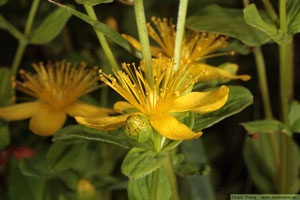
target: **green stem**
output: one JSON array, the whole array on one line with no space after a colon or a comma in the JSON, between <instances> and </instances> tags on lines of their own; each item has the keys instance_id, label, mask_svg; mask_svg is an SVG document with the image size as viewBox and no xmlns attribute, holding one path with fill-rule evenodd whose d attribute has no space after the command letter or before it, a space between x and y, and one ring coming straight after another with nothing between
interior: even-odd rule
<instances>
[{"instance_id":1,"label":"green stem","mask_svg":"<svg viewBox=\"0 0 300 200\"><path fill-rule=\"evenodd\" d=\"M27 43L25 42L19 41L19 44L15 55L11 69L12 69L12 77L15 77L17 73L19 66L23 57L24 52L27 45Z\"/></svg>"},{"instance_id":2,"label":"green stem","mask_svg":"<svg viewBox=\"0 0 300 200\"><path fill-rule=\"evenodd\" d=\"M181 55L182 44L185 30L185 25L187 9L188 4L188 0L180 0L178 15L176 33L175 45L174 54L174 60L175 64L174 69L177 70L180 61Z\"/></svg>"},{"instance_id":3,"label":"green stem","mask_svg":"<svg viewBox=\"0 0 300 200\"><path fill-rule=\"evenodd\" d=\"M270 100L269 91L267 83L267 79L265 65L264 58L260 47L256 47L254 50L254 54L256 62L257 71L258 75L260 88L262 96L262 98L264 106L264 111L267 119L272 119L273 117L271 105Z\"/></svg>"},{"instance_id":4,"label":"green stem","mask_svg":"<svg viewBox=\"0 0 300 200\"><path fill-rule=\"evenodd\" d=\"M266 10L268 14L273 21L276 21L278 17L272 5L269 0L262 0L263 3L265 8L266 8Z\"/></svg>"},{"instance_id":5,"label":"green stem","mask_svg":"<svg viewBox=\"0 0 300 200\"><path fill-rule=\"evenodd\" d=\"M294 75L293 60L294 56L293 47L294 47L293 42L293 38L289 44L287 44L287 62L288 62L286 67L287 67L288 86L289 90L288 88L287 96L289 101L291 101L293 97L294 87L293 85L294 81Z\"/></svg>"},{"instance_id":6,"label":"green stem","mask_svg":"<svg viewBox=\"0 0 300 200\"><path fill-rule=\"evenodd\" d=\"M152 72L152 63L150 47L148 34L147 31L145 16L143 1L144 0L134 0L134 8L136 19L137 26L138 30L139 38L141 44L143 59L145 60L146 70L146 78L151 88L153 87Z\"/></svg>"},{"instance_id":7,"label":"green stem","mask_svg":"<svg viewBox=\"0 0 300 200\"><path fill-rule=\"evenodd\" d=\"M28 36L28 33L29 35L32 27L32 26L36 13L39 3L40 0L33 0L33 3L32 3L28 18L27 19L26 25L25 28L25 36Z\"/></svg>"},{"instance_id":8,"label":"green stem","mask_svg":"<svg viewBox=\"0 0 300 200\"><path fill-rule=\"evenodd\" d=\"M173 169L172 162L170 154L168 154L168 158L166 164L162 167L164 167L165 174L166 172L171 186L172 196L171 200L179 200L178 192L177 187L176 175L175 174Z\"/></svg>"},{"instance_id":9,"label":"green stem","mask_svg":"<svg viewBox=\"0 0 300 200\"><path fill-rule=\"evenodd\" d=\"M261 92L264 108L265 117L268 119L272 119L273 117L270 99L268 86L267 83L266 69L263 54L261 48L262 47L256 47L254 50L254 54L256 62L257 71L259 80L259 84ZM278 173L279 167L279 157L278 148L276 143L276 139L274 134L269 134L269 138L271 146L272 154L274 159L274 163Z\"/></svg>"},{"instance_id":10,"label":"green stem","mask_svg":"<svg viewBox=\"0 0 300 200\"><path fill-rule=\"evenodd\" d=\"M157 188L158 184L159 170L160 169L155 170L152 174L151 186L150 191L150 200L157 200L157 192L158 186Z\"/></svg>"},{"instance_id":11,"label":"green stem","mask_svg":"<svg viewBox=\"0 0 300 200\"><path fill-rule=\"evenodd\" d=\"M279 44L280 64L280 92L282 115L282 120L288 127L289 123L288 115L289 109L289 96L293 94L289 92L292 83L288 80L290 79L289 74L293 68L291 59L293 58L287 54L293 50L289 49L293 46L290 44ZM281 150L280 154L281 158L280 163L281 163L279 172L279 183L280 185L278 189L279 193L287 193L289 189L290 183L291 185L290 178L290 174L291 172L290 167L292 167L293 158L292 156L292 152L290 152L292 140L293 139L282 133L280 135L280 140ZM280 28L283 34L287 33L286 14L286 0L279 0L279 14Z\"/></svg>"},{"instance_id":12,"label":"green stem","mask_svg":"<svg viewBox=\"0 0 300 200\"><path fill-rule=\"evenodd\" d=\"M114 70L120 70L118 65L111 50L107 41L103 33L95 29L94 30L95 32L102 48L111 66ZM92 18L92 19L97 20L97 18L94 10L93 7L88 5L84 4L84 6L88 15Z\"/></svg>"},{"instance_id":13,"label":"green stem","mask_svg":"<svg viewBox=\"0 0 300 200\"><path fill-rule=\"evenodd\" d=\"M19 66L23 57L24 52L27 45L27 41L19 41L19 44L15 55L14 58L11 69L12 69L12 76L15 77L19 67ZM36 13L39 3L40 0L34 0L31 6L27 20L25 27L25 32L24 30L25 37L28 37L31 31L32 26Z\"/></svg>"}]
</instances>

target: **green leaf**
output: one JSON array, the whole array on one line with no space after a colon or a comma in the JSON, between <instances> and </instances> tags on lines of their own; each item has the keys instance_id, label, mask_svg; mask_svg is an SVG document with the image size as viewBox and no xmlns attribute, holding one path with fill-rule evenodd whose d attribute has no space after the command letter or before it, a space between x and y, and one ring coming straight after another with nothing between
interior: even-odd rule
<instances>
[{"instance_id":1,"label":"green leaf","mask_svg":"<svg viewBox=\"0 0 300 200\"><path fill-rule=\"evenodd\" d=\"M103 3L110 3L114 1L112 0L74 0L77 2L75 3L82 4L92 6L93 6Z\"/></svg>"},{"instance_id":2,"label":"green leaf","mask_svg":"<svg viewBox=\"0 0 300 200\"><path fill-rule=\"evenodd\" d=\"M67 144L61 142L57 142L57 143L52 144L47 153L47 160L49 165L56 170L61 171L65 170L73 166L79 159L86 149L88 145L87 141L83 143Z\"/></svg>"},{"instance_id":3,"label":"green leaf","mask_svg":"<svg viewBox=\"0 0 300 200\"><path fill-rule=\"evenodd\" d=\"M275 24L271 24L271 20L267 21L263 20L255 5L253 4L251 4L244 9L244 17L246 22L250 25L260 30L265 32L267 34L275 41L280 44L284 44L290 42L291 40L291 36L287 34L284 34L281 30L277 28Z\"/></svg>"},{"instance_id":4,"label":"green leaf","mask_svg":"<svg viewBox=\"0 0 300 200\"><path fill-rule=\"evenodd\" d=\"M46 181L41 179L30 177L29 177L22 175L18 167L17 162L16 160L13 160L9 171L9 182L8 180L9 185L8 189L9 193L9 196L11 200L39 200L44 199L44 194L46 187Z\"/></svg>"},{"instance_id":5,"label":"green leaf","mask_svg":"<svg viewBox=\"0 0 300 200\"><path fill-rule=\"evenodd\" d=\"M186 161L182 161L184 162L179 163L176 165L174 167L175 172L180 176L187 176L206 175L210 172L210 168L208 164L202 163L201 164L191 161L192 162Z\"/></svg>"},{"instance_id":6,"label":"green leaf","mask_svg":"<svg viewBox=\"0 0 300 200\"><path fill-rule=\"evenodd\" d=\"M121 170L124 174L130 178L139 178L151 173L152 172L160 167L165 160L166 158L165 154L154 152L150 150L138 148L132 148L128 153L123 161L121 168Z\"/></svg>"},{"instance_id":7,"label":"green leaf","mask_svg":"<svg viewBox=\"0 0 300 200\"><path fill-rule=\"evenodd\" d=\"M30 40L29 40L31 44L35 44L39 45L48 43L52 41L60 32L67 22L68 20L71 16L71 14L67 12L63 9L61 8L57 8L57 9L47 16L39 26L37 29L33 30L31 34L30 35Z\"/></svg>"},{"instance_id":8,"label":"green leaf","mask_svg":"<svg viewBox=\"0 0 300 200\"><path fill-rule=\"evenodd\" d=\"M210 113L204 114L200 114L194 113L195 119L193 130L196 132L209 127L218 122L230 116L242 111L244 109L248 106L253 103L253 97L251 93L248 89L245 88L240 86L229 86L229 97L225 105L220 109L216 111Z\"/></svg>"},{"instance_id":9,"label":"green leaf","mask_svg":"<svg viewBox=\"0 0 300 200\"><path fill-rule=\"evenodd\" d=\"M52 2L54 1L48 0L53 3L54 3L72 14L77 17L84 21L92 26L97 30L101 32L126 50L134 55L139 58L143 58L142 57L141 53L137 51L128 43L126 39L123 38L120 34L103 23L100 22L91 18L85 14L75 10L67 6L58 3Z\"/></svg>"},{"instance_id":10,"label":"green leaf","mask_svg":"<svg viewBox=\"0 0 300 200\"><path fill-rule=\"evenodd\" d=\"M20 41L26 42L26 39L24 35L20 32L11 24L7 21L5 19L1 14L0 16L0 28L4 29L10 32L14 37Z\"/></svg>"},{"instance_id":11,"label":"green leaf","mask_svg":"<svg viewBox=\"0 0 300 200\"><path fill-rule=\"evenodd\" d=\"M112 143L120 146L126 148L140 147L147 148L151 148L147 143L141 144L136 141L131 139L127 137L122 128L114 131L108 131L110 132L89 128L84 126L78 125L71 125L59 130L54 136L53 139L54 142L62 140L66 140L66 141L70 140L79 139L91 140L105 142Z\"/></svg>"},{"instance_id":12,"label":"green leaf","mask_svg":"<svg viewBox=\"0 0 300 200\"><path fill-rule=\"evenodd\" d=\"M289 122L291 127L291 131L295 132L300 133L300 103L296 101L292 101L290 105L289 118Z\"/></svg>"},{"instance_id":13,"label":"green leaf","mask_svg":"<svg viewBox=\"0 0 300 200\"><path fill-rule=\"evenodd\" d=\"M262 193L276 193L275 180L276 173L274 157L272 155L272 150L270 139L271 136L267 134L262 134L256 139L254 139L247 137L245 143L243 153L244 160L252 180L256 186L258 190ZM273 137L277 137L275 141L278 141L279 134L273 134ZM279 148L279 144L275 143L276 147Z\"/></svg>"},{"instance_id":14,"label":"green leaf","mask_svg":"<svg viewBox=\"0 0 300 200\"><path fill-rule=\"evenodd\" d=\"M266 43L270 39L268 35L261 31L248 25L245 21L243 17L243 12L239 9L225 8L215 5L211 5L200 10L193 15L188 18L186 22L186 26L191 29L197 31L211 32L226 35L240 40L244 43L249 46L255 46L260 45Z\"/></svg>"},{"instance_id":15,"label":"green leaf","mask_svg":"<svg viewBox=\"0 0 300 200\"><path fill-rule=\"evenodd\" d=\"M230 41L227 47L223 49L222 50L222 51L227 52L234 51L236 54L247 55L250 53L251 53L251 47L247 46L246 45L242 43L238 40L235 39L235 40Z\"/></svg>"},{"instance_id":16,"label":"green leaf","mask_svg":"<svg viewBox=\"0 0 300 200\"><path fill-rule=\"evenodd\" d=\"M269 120L265 119L267 120L260 120L248 122L242 123L241 124L247 131L249 133L275 133L279 131L286 131L287 129L285 125L281 122L276 120Z\"/></svg>"},{"instance_id":17,"label":"green leaf","mask_svg":"<svg viewBox=\"0 0 300 200\"><path fill-rule=\"evenodd\" d=\"M189 176L185 177L180 180L185 180L180 182L179 181L179 185L180 193L184 195L183 199L198 200L213 200L215 199L214 195L213 186L210 180L209 174L205 173L205 175L199 176L201 175ZM188 141L183 141L182 145L180 146L181 150L181 151L184 156L181 160L185 163L193 163L193 165L202 166L207 162L206 154L204 150L203 144L201 138L197 139L196 139Z\"/></svg>"},{"instance_id":18,"label":"green leaf","mask_svg":"<svg viewBox=\"0 0 300 200\"><path fill-rule=\"evenodd\" d=\"M289 118L289 122L291 126L298 120L300 119L300 103L296 101L292 101L290 105Z\"/></svg>"},{"instance_id":19,"label":"green leaf","mask_svg":"<svg viewBox=\"0 0 300 200\"><path fill-rule=\"evenodd\" d=\"M292 35L296 33L300 32L300 1L298 0L290 0L288 1L287 2L287 19L288 33Z\"/></svg>"},{"instance_id":20,"label":"green leaf","mask_svg":"<svg viewBox=\"0 0 300 200\"><path fill-rule=\"evenodd\" d=\"M21 159L23 160L19 163L19 167L22 173L22 174L36 178L44 179L48 179L54 177L56 174L54 170L49 166L46 160L45 154L41 152L40 152L33 156L34 157L29 158Z\"/></svg>"},{"instance_id":21,"label":"green leaf","mask_svg":"<svg viewBox=\"0 0 300 200\"><path fill-rule=\"evenodd\" d=\"M10 139L9 130L8 123L5 121L1 119L0 120L0 150L4 149L6 147L10 144Z\"/></svg>"},{"instance_id":22,"label":"green leaf","mask_svg":"<svg viewBox=\"0 0 300 200\"><path fill-rule=\"evenodd\" d=\"M136 179L130 179L129 181L127 191L128 189L128 196L129 200L149 200L150 198L150 190L151 186L152 174ZM170 199L172 194L170 184L167 176L163 169L159 169L159 173L157 189L157 196L156 200L168 200Z\"/></svg>"}]
</instances>

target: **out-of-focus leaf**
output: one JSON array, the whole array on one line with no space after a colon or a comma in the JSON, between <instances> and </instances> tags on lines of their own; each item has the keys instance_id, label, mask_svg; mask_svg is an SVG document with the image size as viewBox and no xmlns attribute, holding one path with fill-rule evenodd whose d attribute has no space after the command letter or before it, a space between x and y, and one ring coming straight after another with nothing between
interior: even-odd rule
<instances>
[{"instance_id":1,"label":"out-of-focus leaf","mask_svg":"<svg viewBox=\"0 0 300 200\"><path fill-rule=\"evenodd\" d=\"M250 91L247 89L243 87L239 86L229 86L229 97L225 105L220 109L216 111L210 113L204 114L200 114L194 113L195 119L193 130L196 132L209 127L218 122L230 116L242 111L244 109L248 106L253 103L253 97Z\"/></svg>"},{"instance_id":2,"label":"out-of-focus leaf","mask_svg":"<svg viewBox=\"0 0 300 200\"><path fill-rule=\"evenodd\" d=\"M75 3L88 5L90 6L94 6L102 3L110 3L114 1L112 0L74 0L77 2Z\"/></svg>"},{"instance_id":3,"label":"out-of-focus leaf","mask_svg":"<svg viewBox=\"0 0 300 200\"><path fill-rule=\"evenodd\" d=\"M202 175L188 176L183 178L182 180L187 180L178 183L183 185L179 187L181 191L179 192L184 195L180 198L182 199L195 200L213 200L215 199L212 184L210 180L209 174L206 173ZM180 146L181 148L182 153L184 156L184 161L182 162L189 163L195 163L192 165L203 166L207 161L206 156L201 139L201 138L197 139L196 139L188 141L183 141L182 145ZM184 187L184 183L188 184L186 185L188 186Z\"/></svg>"},{"instance_id":4,"label":"out-of-focus leaf","mask_svg":"<svg viewBox=\"0 0 300 200\"><path fill-rule=\"evenodd\" d=\"M105 35L111 39L116 43L122 47L126 50L134 55L139 58L141 58L141 54L132 47L131 46L127 41L127 40L123 38L120 34L103 23L100 22L91 18L85 14L75 10L67 6L54 2L52 0L48 0L53 3L54 3L72 14L84 21L92 26L97 30L101 32Z\"/></svg>"},{"instance_id":5,"label":"out-of-focus leaf","mask_svg":"<svg viewBox=\"0 0 300 200\"><path fill-rule=\"evenodd\" d=\"M298 120L300 119L300 103L296 101L292 101L294 102L291 102L290 106L289 117L289 122L291 126Z\"/></svg>"},{"instance_id":6,"label":"out-of-focus leaf","mask_svg":"<svg viewBox=\"0 0 300 200\"><path fill-rule=\"evenodd\" d=\"M274 193L278 192L276 188L277 182L277 176L276 178L277 171L273 154L273 147L280 150L280 133L278 132L271 135L269 134L262 134L256 139L254 139L247 137L245 142L243 154L246 165L252 180L256 186L258 190L262 193ZM299 175L300 159L299 161L300 152L298 147L296 143L288 136L284 137L289 137L288 140L291 140L290 146L287 147L290 155L292 155L293 158L290 163L287 164L289 173L287 176L289 176L287 185L289 186L287 193L298 193L300 188ZM277 156L279 156L279 152L277 152ZM280 160L276 161L280 163Z\"/></svg>"},{"instance_id":7,"label":"out-of-focus leaf","mask_svg":"<svg viewBox=\"0 0 300 200\"><path fill-rule=\"evenodd\" d=\"M230 41L227 47L223 49L222 50L222 51L227 52L234 51L236 54L247 55L250 53L251 53L251 47L248 46L242 43L238 40L234 40Z\"/></svg>"},{"instance_id":8,"label":"out-of-focus leaf","mask_svg":"<svg viewBox=\"0 0 300 200\"><path fill-rule=\"evenodd\" d=\"M275 175L276 173L274 157L272 155L272 148L270 140L270 135L266 134L262 134L256 139L248 138L247 136L244 146L243 154L246 165L252 180L256 186L259 191L263 193L276 193L275 182ZM279 134L273 134L273 137L277 137L275 141L278 141ZM280 144L276 143L276 147L278 148Z\"/></svg>"},{"instance_id":9,"label":"out-of-focus leaf","mask_svg":"<svg viewBox=\"0 0 300 200\"><path fill-rule=\"evenodd\" d=\"M287 2L287 19L288 33L292 35L296 33L300 32L300 1L298 0L290 0L288 1Z\"/></svg>"},{"instance_id":10,"label":"out-of-focus leaf","mask_svg":"<svg viewBox=\"0 0 300 200\"><path fill-rule=\"evenodd\" d=\"M8 180L9 186L8 188L9 192L9 196L11 200L38 200L45 199L44 193L46 188L46 181L41 179L30 177L29 177L22 175L18 167L16 159L11 162L11 164L9 176L9 182Z\"/></svg>"},{"instance_id":11,"label":"out-of-focus leaf","mask_svg":"<svg viewBox=\"0 0 300 200\"><path fill-rule=\"evenodd\" d=\"M37 29L33 30L31 34L30 35L30 43L35 44L45 44L53 40L60 32L65 25L68 20L71 16L71 14L67 12L63 9L61 8L57 8L57 9L47 16L39 26Z\"/></svg>"},{"instance_id":12,"label":"out-of-focus leaf","mask_svg":"<svg viewBox=\"0 0 300 200\"><path fill-rule=\"evenodd\" d=\"M258 121L245 122L240 124L247 130L248 133L275 133L279 131L287 131L287 127L281 122L276 120L256 120Z\"/></svg>"},{"instance_id":13,"label":"out-of-focus leaf","mask_svg":"<svg viewBox=\"0 0 300 200\"><path fill-rule=\"evenodd\" d=\"M72 144L66 144L61 142L57 142L57 143L52 144L50 148L47 153L47 160L49 165L56 170L61 171L69 168L73 166L79 159L86 149L88 145L88 143L87 142Z\"/></svg>"},{"instance_id":14,"label":"out-of-focus leaf","mask_svg":"<svg viewBox=\"0 0 300 200\"><path fill-rule=\"evenodd\" d=\"M210 167L206 164L199 164L195 162L191 162L183 161L184 162L180 163L174 167L175 173L181 176L199 176L207 175L210 171Z\"/></svg>"},{"instance_id":15,"label":"out-of-focus leaf","mask_svg":"<svg viewBox=\"0 0 300 200\"><path fill-rule=\"evenodd\" d=\"M149 200L150 198L150 190L151 186L152 174L136 179L130 179L128 185L128 194L129 200ZM159 169L159 173L157 189L157 196L156 200L168 200L170 199L172 194L171 189L168 178L166 174L163 169Z\"/></svg>"},{"instance_id":16,"label":"out-of-focus leaf","mask_svg":"<svg viewBox=\"0 0 300 200\"><path fill-rule=\"evenodd\" d=\"M28 176L41 179L46 179L53 178L56 174L56 173L48 164L45 157L44 153L37 153L37 154L30 158L28 158L22 159L22 160L19 165L19 167L22 173L23 174L27 176Z\"/></svg>"},{"instance_id":17,"label":"out-of-focus leaf","mask_svg":"<svg viewBox=\"0 0 300 200\"><path fill-rule=\"evenodd\" d=\"M9 130L8 123L5 121L1 119L0 120L0 150L4 149L6 147L10 144L10 139Z\"/></svg>"},{"instance_id":18,"label":"out-of-focus leaf","mask_svg":"<svg viewBox=\"0 0 300 200\"><path fill-rule=\"evenodd\" d=\"M25 42L26 42L26 40L25 36L21 33L11 24L6 20L5 19L1 14L0 17L0 28L4 29L10 32L14 37L20 41Z\"/></svg>"},{"instance_id":19,"label":"out-of-focus leaf","mask_svg":"<svg viewBox=\"0 0 300 200\"><path fill-rule=\"evenodd\" d=\"M148 148L152 148L146 143L141 144L127 137L122 128L114 131L108 131L110 132L89 128L84 126L76 125L71 125L59 130L54 136L53 141L67 140L73 140L77 138L88 140L91 140L105 142L116 144L120 146L126 148L139 147Z\"/></svg>"},{"instance_id":20,"label":"out-of-focus leaf","mask_svg":"<svg viewBox=\"0 0 300 200\"><path fill-rule=\"evenodd\" d=\"M251 4L244 9L244 17L246 22L250 25L260 30L265 32L267 34L275 41L280 44L284 44L289 42L291 41L291 37L289 34L285 34L279 29L278 29L274 23L272 24L269 22L271 21L267 22L264 20L263 20L256 7L254 4Z\"/></svg>"},{"instance_id":21,"label":"out-of-focus leaf","mask_svg":"<svg viewBox=\"0 0 300 200\"><path fill-rule=\"evenodd\" d=\"M8 0L0 0L0 6L2 6L6 4Z\"/></svg>"},{"instance_id":22,"label":"out-of-focus leaf","mask_svg":"<svg viewBox=\"0 0 300 200\"><path fill-rule=\"evenodd\" d=\"M271 38L267 34L257 29L252 27L246 23L243 17L243 12L239 9L225 8L215 5L210 5L200 10L193 15L189 17L186 22L186 26L191 29L197 31L204 31L227 35L228 36L241 40L244 43L249 46L255 46L263 44L267 42Z\"/></svg>"},{"instance_id":23,"label":"out-of-focus leaf","mask_svg":"<svg viewBox=\"0 0 300 200\"><path fill-rule=\"evenodd\" d=\"M166 158L165 154L154 152L150 150L148 150L137 148L132 148L128 153L123 161L121 168L121 170L124 174L130 178L139 178L151 173L152 172L159 168L165 160Z\"/></svg>"},{"instance_id":24,"label":"out-of-focus leaf","mask_svg":"<svg viewBox=\"0 0 300 200\"><path fill-rule=\"evenodd\" d=\"M300 103L296 101L292 101L294 102L291 102L290 106L289 117L289 122L291 127L291 131L294 132L300 133Z\"/></svg>"}]
</instances>

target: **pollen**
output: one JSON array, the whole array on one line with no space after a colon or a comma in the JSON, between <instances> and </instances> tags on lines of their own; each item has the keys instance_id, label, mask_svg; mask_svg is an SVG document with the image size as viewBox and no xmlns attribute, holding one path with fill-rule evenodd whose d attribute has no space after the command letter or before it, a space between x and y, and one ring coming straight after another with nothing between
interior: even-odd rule
<instances>
[{"instance_id":1,"label":"pollen","mask_svg":"<svg viewBox=\"0 0 300 200\"><path fill-rule=\"evenodd\" d=\"M49 104L58 109L62 109L77 100L77 98L100 87L97 83L96 68L90 69L92 70L86 68L86 63L82 62L79 66L73 65L65 60L63 61L54 63L48 62L45 66L41 61L38 65L33 63L33 67L36 72L35 74L32 74L23 70L19 71L21 77L24 81L13 81L13 83L17 89L29 95L37 98L48 103Z\"/></svg>"}]
</instances>

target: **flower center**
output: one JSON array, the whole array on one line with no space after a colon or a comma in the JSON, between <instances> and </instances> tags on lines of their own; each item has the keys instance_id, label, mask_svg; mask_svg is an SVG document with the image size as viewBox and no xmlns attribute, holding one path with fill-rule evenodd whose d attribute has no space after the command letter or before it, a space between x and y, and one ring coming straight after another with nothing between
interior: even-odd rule
<instances>
[{"instance_id":1,"label":"flower center","mask_svg":"<svg viewBox=\"0 0 300 200\"><path fill-rule=\"evenodd\" d=\"M16 81L13 84L17 89L29 95L37 98L48 103L54 108L58 109L62 109L75 101L81 96L99 87L97 84L96 69L90 70L86 69L86 63L81 63L79 67L73 66L69 63L62 61L54 64L50 63L46 64L46 67L43 63L39 63L39 65L33 64L36 74L31 74L20 69L20 75L24 82Z\"/></svg>"}]
</instances>

